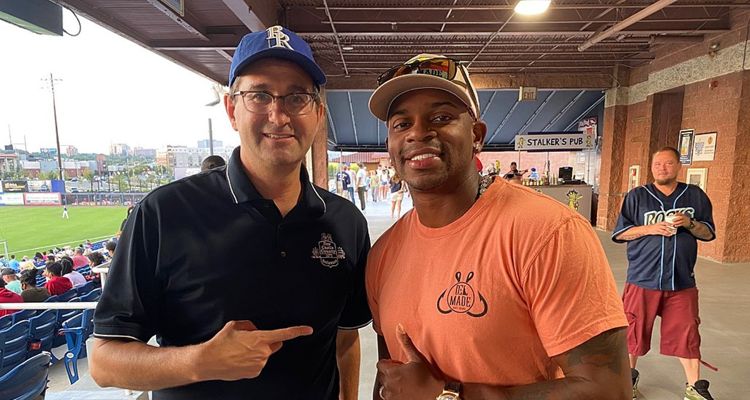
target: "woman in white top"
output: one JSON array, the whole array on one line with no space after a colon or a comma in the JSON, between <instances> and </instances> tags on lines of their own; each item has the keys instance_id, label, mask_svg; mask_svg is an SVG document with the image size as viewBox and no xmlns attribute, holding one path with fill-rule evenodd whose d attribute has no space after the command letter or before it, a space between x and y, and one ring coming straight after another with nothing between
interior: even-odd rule
<instances>
[{"instance_id":1,"label":"woman in white top","mask_svg":"<svg viewBox=\"0 0 750 400\"><path fill-rule=\"evenodd\" d=\"M73 287L81 285L87 282L84 276L78 272L73 269L73 261L68 257L66 256L61 258L60 262L62 265L62 273L63 277L68 278L71 282Z\"/></svg>"}]
</instances>

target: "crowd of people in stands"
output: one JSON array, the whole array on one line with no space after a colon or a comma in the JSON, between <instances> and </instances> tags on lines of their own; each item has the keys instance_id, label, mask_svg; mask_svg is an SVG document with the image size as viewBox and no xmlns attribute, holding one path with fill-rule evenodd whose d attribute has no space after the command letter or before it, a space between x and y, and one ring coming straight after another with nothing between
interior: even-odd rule
<instances>
[{"instance_id":1,"label":"crowd of people in stands","mask_svg":"<svg viewBox=\"0 0 750 400\"><path fill-rule=\"evenodd\" d=\"M63 294L75 287L83 285L92 280L98 283L98 275L90 272L90 268L100 265L109 261L114 254L116 247L116 241L110 239L101 249L95 250L93 244L89 241L74 248L58 248L36 253L32 259L25 256L20 261L12 254L7 261L4 255L0 255L0 303L43 302L50 297ZM17 310L0 310L0 316L11 314ZM44 286L37 286L39 274L44 277Z\"/></svg>"}]
</instances>

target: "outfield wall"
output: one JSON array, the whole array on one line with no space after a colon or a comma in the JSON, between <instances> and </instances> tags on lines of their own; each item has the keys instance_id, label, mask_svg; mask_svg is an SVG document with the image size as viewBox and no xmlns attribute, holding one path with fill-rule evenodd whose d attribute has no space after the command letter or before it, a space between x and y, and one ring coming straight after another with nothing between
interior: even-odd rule
<instances>
[{"instance_id":1,"label":"outfield wall","mask_svg":"<svg viewBox=\"0 0 750 400\"><path fill-rule=\"evenodd\" d=\"M25 206L58 206L62 205L61 193L0 193L0 206L16 206L20 205Z\"/></svg>"}]
</instances>

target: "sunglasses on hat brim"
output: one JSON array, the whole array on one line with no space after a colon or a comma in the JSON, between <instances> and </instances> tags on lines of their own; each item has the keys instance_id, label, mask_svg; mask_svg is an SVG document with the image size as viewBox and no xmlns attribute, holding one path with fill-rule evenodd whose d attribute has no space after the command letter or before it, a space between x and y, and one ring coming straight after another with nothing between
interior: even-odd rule
<instances>
[{"instance_id":1,"label":"sunglasses on hat brim","mask_svg":"<svg viewBox=\"0 0 750 400\"><path fill-rule=\"evenodd\" d=\"M446 57L434 57L420 60L417 60L400 65L394 66L380 75L377 80L377 85L380 86L392 79L402 76L414 74L424 74L438 77L452 82L456 84L464 84L468 90L470 97L478 108L478 99L475 98L474 91L467 73L466 68L461 61ZM454 81L456 74L460 69L463 73L465 82L460 82ZM479 116L474 116L470 108L469 113L476 119Z\"/></svg>"}]
</instances>

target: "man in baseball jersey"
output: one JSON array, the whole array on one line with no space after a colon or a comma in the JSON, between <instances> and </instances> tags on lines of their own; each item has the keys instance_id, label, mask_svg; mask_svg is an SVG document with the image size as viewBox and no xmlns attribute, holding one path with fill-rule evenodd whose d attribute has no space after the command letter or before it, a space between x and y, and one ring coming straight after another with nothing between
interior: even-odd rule
<instances>
[{"instance_id":1,"label":"man in baseball jersey","mask_svg":"<svg viewBox=\"0 0 750 400\"><path fill-rule=\"evenodd\" d=\"M671 147L665 147L653 154L651 166L654 182L634 189L626 195L612 239L619 243L627 242L628 269L623 298L626 315L628 319L628 345L633 383L633 398L635 398L639 374L635 368L638 357L649 352L652 329L656 316L661 316L661 354L678 357L685 371L687 386L684 398L688 400L713 399L708 390L709 382L700 378L700 366L701 362L698 305L698 294L694 274L694 268L697 256L697 240L708 241L715 239L715 233L711 203L706 194L697 186L676 181L681 168L678 151Z\"/></svg>"}]
</instances>

